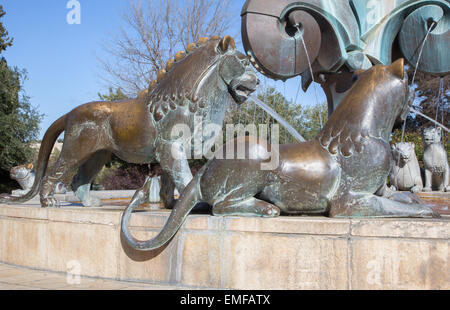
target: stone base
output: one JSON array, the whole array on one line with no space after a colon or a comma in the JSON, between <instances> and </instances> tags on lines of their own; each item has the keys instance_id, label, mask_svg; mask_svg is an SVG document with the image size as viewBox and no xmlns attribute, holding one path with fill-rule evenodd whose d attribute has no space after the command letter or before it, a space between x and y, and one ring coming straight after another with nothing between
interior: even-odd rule
<instances>
[{"instance_id":1,"label":"stone base","mask_svg":"<svg viewBox=\"0 0 450 310\"><path fill-rule=\"evenodd\" d=\"M441 219L377 219L365 220L331 219L323 217L282 217L274 219L248 218L222 218L205 215L191 215L170 244L160 251L144 253L131 250L121 238L120 224L123 207L117 206L94 209L76 207L68 205L58 209L41 209L37 201L22 206L10 206L0 205L0 262L51 271L66 272L79 265L81 275L120 280L141 281L156 284L176 285L200 288L247 289L450 289L449 246L450 222L448 216ZM144 239L154 236L163 226L169 215L168 211L144 211L132 215L132 232L137 238Z\"/></svg>"}]
</instances>

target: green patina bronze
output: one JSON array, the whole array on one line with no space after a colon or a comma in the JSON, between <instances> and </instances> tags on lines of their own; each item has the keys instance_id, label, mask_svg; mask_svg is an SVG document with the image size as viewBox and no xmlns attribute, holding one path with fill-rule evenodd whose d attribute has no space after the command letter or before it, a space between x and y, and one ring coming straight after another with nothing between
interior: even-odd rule
<instances>
[{"instance_id":1,"label":"green patina bronze","mask_svg":"<svg viewBox=\"0 0 450 310\"><path fill-rule=\"evenodd\" d=\"M450 70L450 5L447 0L309 0L305 1L285 0L276 1L264 0L247 0L242 11L242 32L244 46L254 65L260 72L271 78L284 80L301 75L304 91L308 88L313 79L321 84L328 98L330 114L334 110L352 84L352 72L359 70L366 70L377 64L387 65L402 57L414 68L419 63L418 70L440 76L448 74ZM312 71L309 67L307 56L309 57Z\"/></svg>"}]
</instances>

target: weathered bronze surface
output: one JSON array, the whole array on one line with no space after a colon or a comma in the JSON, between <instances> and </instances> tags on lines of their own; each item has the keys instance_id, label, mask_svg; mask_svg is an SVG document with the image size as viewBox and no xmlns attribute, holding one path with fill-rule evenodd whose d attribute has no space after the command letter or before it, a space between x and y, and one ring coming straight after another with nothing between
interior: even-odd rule
<instances>
[{"instance_id":1,"label":"weathered bronze surface","mask_svg":"<svg viewBox=\"0 0 450 310\"><path fill-rule=\"evenodd\" d=\"M114 102L92 102L78 107L58 120L47 130L41 146L37 163L35 181L31 190L28 194L20 198L4 197L0 201L9 203L24 202L36 195L40 189L41 207L59 206L53 194L55 186L65 173L78 168L78 172L72 183L72 188L85 206L97 206L101 204L100 200L89 194L90 184L95 176L108 161L112 153L129 163L148 163L159 161L164 171L163 184L174 184L180 193L193 178L186 159L175 159L171 152L175 140L171 135L172 128L178 124L186 124L193 133L195 120L200 117L201 123L196 125L216 124L222 127L226 109L232 97L239 104L244 102L249 94L254 91L258 83L257 76L251 68L246 56L236 50L234 40L227 36L222 39L217 37L200 39L198 43L189 44L186 52L177 53L174 60L169 61L166 68L159 71L157 82L152 82L148 91L141 94L137 99ZM44 177L50 153L57 138L64 131L64 142L60 156L53 170ZM166 186L162 194L169 205L174 189ZM178 148L180 152L186 151L181 144Z\"/></svg>"},{"instance_id":2,"label":"weathered bronze surface","mask_svg":"<svg viewBox=\"0 0 450 310\"><path fill-rule=\"evenodd\" d=\"M125 238L130 245L139 250L149 250L159 248L172 238L194 206L199 202L206 202L212 206L214 215L260 216L267 217L277 216L281 213L292 214L323 214L333 217L422 217L434 215L433 211L425 205L403 203L374 195L379 189L383 188L391 167L391 153L388 141L397 116L406 117L410 105L408 84L404 74L402 59L389 66L378 65L358 75L357 80L317 137L309 142L285 145L281 145L278 153L274 147L252 137L242 137L225 144L225 150L233 144L236 153L238 144L245 144L246 159L214 159L208 162L188 186L177 203L161 233L151 241L139 241L132 237L128 228L131 212L149 195L144 190L137 193L124 213L122 221L122 230ZM272 170L261 170L261 164L271 160L266 157L266 153L279 158L279 166Z\"/></svg>"},{"instance_id":3,"label":"weathered bronze surface","mask_svg":"<svg viewBox=\"0 0 450 310\"><path fill-rule=\"evenodd\" d=\"M331 1L315 0L247 0L242 10L242 33L244 48L251 57L255 68L270 78L285 80L301 74L304 91L311 84L312 78L303 42L308 52L315 80L321 84L327 94L330 115L343 97L336 84L335 75L339 79L347 79L346 73L365 70L376 64L387 65L399 58L405 58L411 67L417 67L421 71L441 76L450 73L450 3L446 0L335 0ZM422 59L419 63L419 53Z\"/></svg>"}]
</instances>

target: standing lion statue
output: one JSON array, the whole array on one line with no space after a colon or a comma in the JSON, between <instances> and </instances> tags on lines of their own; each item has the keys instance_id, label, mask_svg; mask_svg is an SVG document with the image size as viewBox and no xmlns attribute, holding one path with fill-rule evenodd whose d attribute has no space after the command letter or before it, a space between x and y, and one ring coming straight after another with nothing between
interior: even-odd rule
<instances>
[{"instance_id":1,"label":"standing lion statue","mask_svg":"<svg viewBox=\"0 0 450 310\"><path fill-rule=\"evenodd\" d=\"M172 136L172 131L175 126L182 124L187 125L192 133L199 124L203 127L212 124L222 127L228 105L233 101L239 104L243 103L256 88L259 81L247 57L236 49L234 40L229 35L223 38L217 37L202 38L196 43L189 44L185 51L178 52L174 59L169 60L165 69L160 70L156 80L151 83L148 90L141 94L135 99L111 102L93 102L82 105L55 121L46 132L38 156L35 181L30 191L22 197L7 196L0 199L4 203L26 202L40 192L41 207L58 207L59 203L54 196L56 184L73 169L79 169L71 184L73 190L84 206L96 207L101 205L101 200L90 194L91 183L96 175L109 160L112 153L128 163L146 164L159 161L163 170L161 196L167 207L173 202L174 185L181 194L193 177L186 158L174 156L172 152L189 153L193 151L177 143L177 139ZM52 170L47 172L48 160L55 141L64 132L64 141L60 156ZM207 139L215 138L210 136L201 136L202 143ZM200 119L201 124L196 123Z\"/></svg>"}]
</instances>

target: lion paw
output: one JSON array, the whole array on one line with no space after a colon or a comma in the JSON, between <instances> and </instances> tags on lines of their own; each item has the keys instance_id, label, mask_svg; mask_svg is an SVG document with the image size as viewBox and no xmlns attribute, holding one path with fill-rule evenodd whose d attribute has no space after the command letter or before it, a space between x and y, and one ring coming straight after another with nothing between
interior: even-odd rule
<instances>
[{"instance_id":1,"label":"lion paw","mask_svg":"<svg viewBox=\"0 0 450 310\"><path fill-rule=\"evenodd\" d=\"M41 206L44 208L58 208L60 207L60 203L56 198L52 197L47 197L49 198L45 198L41 199Z\"/></svg>"},{"instance_id":2,"label":"lion paw","mask_svg":"<svg viewBox=\"0 0 450 310\"><path fill-rule=\"evenodd\" d=\"M97 208L102 206L102 200L94 196L90 196L89 199L88 199L83 203L84 207Z\"/></svg>"},{"instance_id":3,"label":"lion paw","mask_svg":"<svg viewBox=\"0 0 450 310\"><path fill-rule=\"evenodd\" d=\"M266 208L264 208L262 216L265 217L278 217L280 214L281 213L279 208L275 206L269 206Z\"/></svg>"},{"instance_id":4,"label":"lion paw","mask_svg":"<svg viewBox=\"0 0 450 310\"><path fill-rule=\"evenodd\" d=\"M419 193L421 191L421 187L419 186L413 186L415 187L411 188L411 192L417 194L415 193Z\"/></svg>"},{"instance_id":5,"label":"lion paw","mask_svg":"<svg viewBox=\"0 0 450 310\"><path fill-rule=\"evenodd\" d=\"M13 199L12 198L12 196L10 194L2 193L4 194L0 194L0 199L6 201Z\"/></svg>"}]
</instances>

